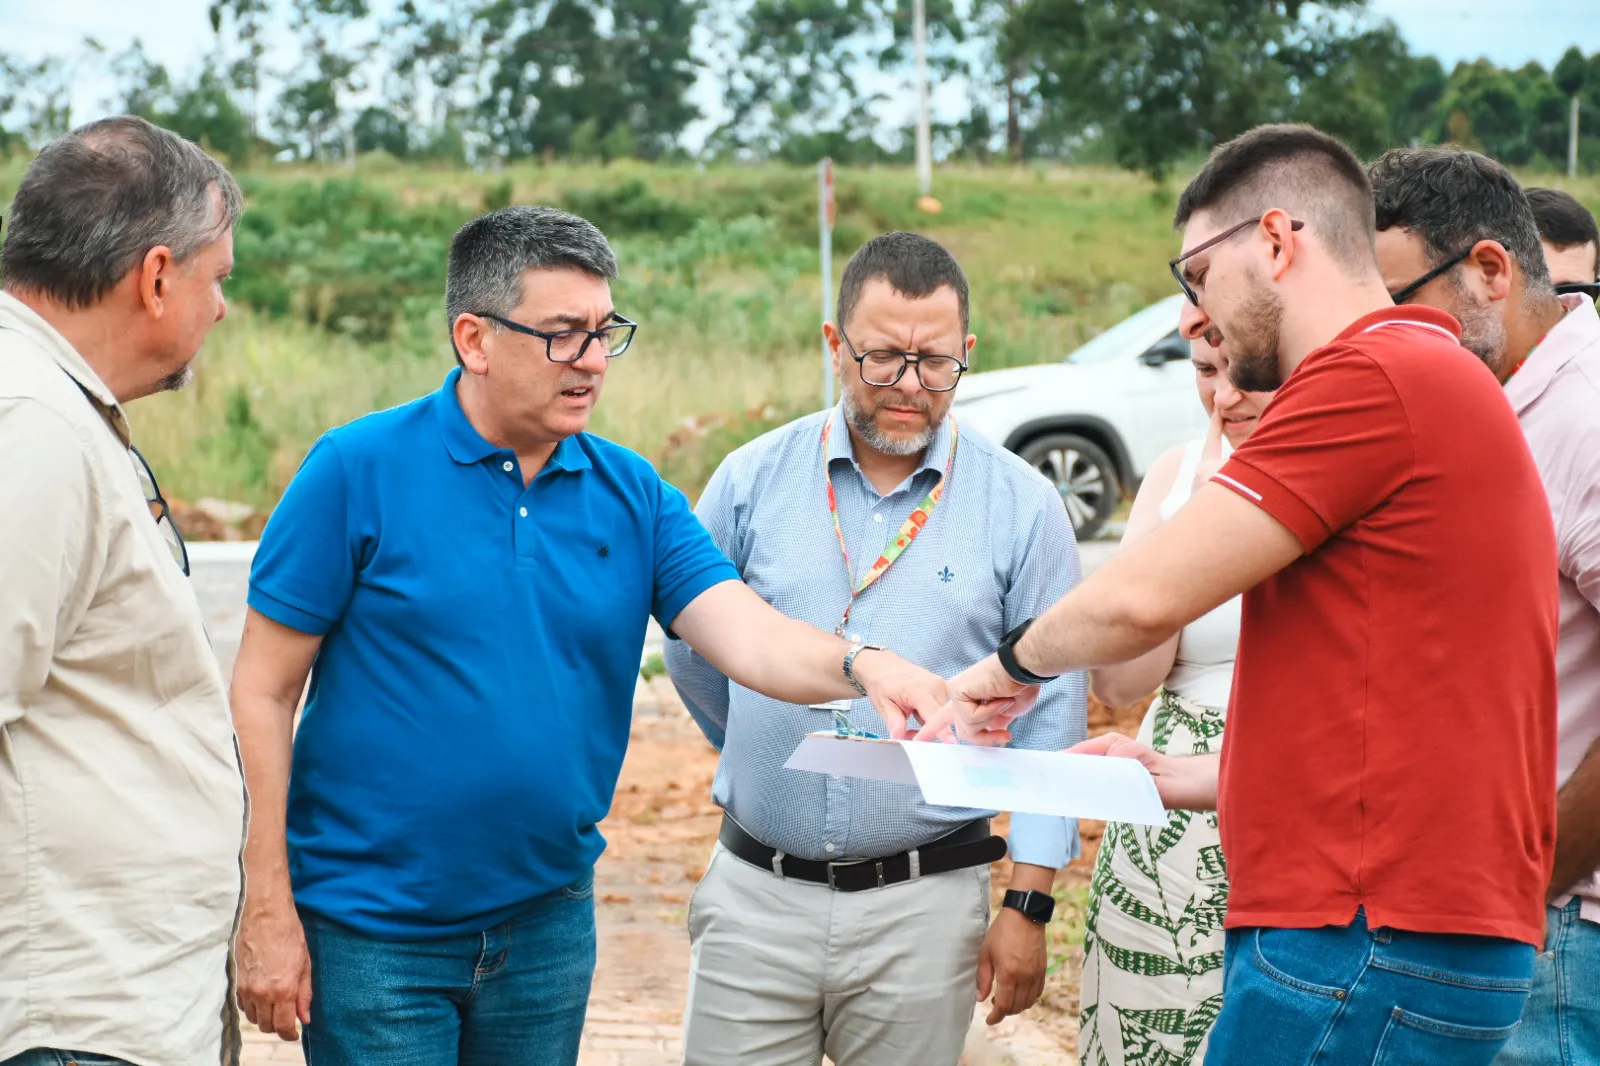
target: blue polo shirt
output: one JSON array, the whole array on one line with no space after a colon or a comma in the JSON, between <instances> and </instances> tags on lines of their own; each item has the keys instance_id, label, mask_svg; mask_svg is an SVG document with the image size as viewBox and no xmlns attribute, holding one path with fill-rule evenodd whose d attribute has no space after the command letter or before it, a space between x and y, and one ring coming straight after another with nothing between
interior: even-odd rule
<instances>
[{"instance_id":1,"label":"blue polo shirt","mask_svg":"<svg viewBox=\"0 0 1600 1066\"><path fill-rule=\"evenodd\" d=\"M437 393L332 430L316 443L270 518L252 567L248 604L280 624L323 637L294 749L286 818L291 877L298 905L377 938L422 939L481 931L510 918L532 901L585 876L605 846L596 824L609 810L629 735L632 701L649 614L666 627L701 591L739 576L692 514L685 500L640 455L584 433L562 441L545 467L525 488L515 454L481 438L459 407L456 369Z\"/></svg>"}]
</instances>

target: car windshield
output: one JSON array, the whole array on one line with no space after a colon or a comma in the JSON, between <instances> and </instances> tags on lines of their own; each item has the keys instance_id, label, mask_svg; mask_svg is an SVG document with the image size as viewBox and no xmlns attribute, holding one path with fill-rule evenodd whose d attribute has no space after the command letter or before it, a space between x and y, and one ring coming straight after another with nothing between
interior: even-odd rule
<instances>
[{"instance_id":1,"label":"car windshield","mask_svg":"<svg viewBox=\"0 0 1600 1066\"><path fill-rule=\"evenodd\" d=\"M1182 294L1158 302L1111 327L1068 355L1064 361L1077 365L1085 365L1104 362L1122 356L1136 356L1169 332L1178 320Z\"/></svg>"}]
</instances>

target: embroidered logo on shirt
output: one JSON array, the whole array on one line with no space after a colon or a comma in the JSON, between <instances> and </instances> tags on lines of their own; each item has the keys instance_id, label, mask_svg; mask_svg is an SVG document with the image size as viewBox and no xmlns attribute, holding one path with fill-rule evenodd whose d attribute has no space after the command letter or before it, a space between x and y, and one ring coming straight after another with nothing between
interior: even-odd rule
<instances>
[{"instance_id":1,"label":"embroidered logo on shirt","mask_svg":"<svg viewBox=\"0 0 1600 1066\"><path fill-rule=\"evenodd\" d=\"M600 558L608 558L610 550L608 545L601 545L598 550L597 553Z\"/></svg>"},{"instance_id":2,"label":"embroidered logo on shirt","mask_svg":"<svg viewBox=\"0 0 1600 1066\"><path fill-rule=\"evenodd\" d=\"M946 566L937 575L942 583L948 583L952 581L954 576L953 572Z\"/></svg>"}]
</instances>

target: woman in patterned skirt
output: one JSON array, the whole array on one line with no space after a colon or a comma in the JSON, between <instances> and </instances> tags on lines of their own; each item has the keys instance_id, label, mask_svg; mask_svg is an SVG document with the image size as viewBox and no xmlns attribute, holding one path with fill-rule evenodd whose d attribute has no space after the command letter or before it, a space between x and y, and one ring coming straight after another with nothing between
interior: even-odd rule
<instances>
[{"instance_id":1,"label":"woman in patterned skirt","mask_svg":"<svg viewBox=\"0 0 1600 1066\"><path fill-rule=\"evenodd\" d=\"M1086 922L1079 1044L1081 1066L1187 1066L1203 1062L1207 1036L1221 1006L1224 917L1228 890L1215 812L1170 811L1165 825L1150 827L1108 822L1094 869ZM1240 624L1240 605L1237 597L1185 627L1176 637L1138 659L1091 672L1095 695L1111 706L1131 705L1159 687L1137 738L1163 754L1188 755L1220 751ZM1240 391L1229 382L1219 352L1204 340L1190 346L1200 400L1212 418L1207 437L1174 448L1159 458L1139 488L1122 543L1132 543L1175 513L1251 432L1272 394Z\"/></svg>"}]
</instances>

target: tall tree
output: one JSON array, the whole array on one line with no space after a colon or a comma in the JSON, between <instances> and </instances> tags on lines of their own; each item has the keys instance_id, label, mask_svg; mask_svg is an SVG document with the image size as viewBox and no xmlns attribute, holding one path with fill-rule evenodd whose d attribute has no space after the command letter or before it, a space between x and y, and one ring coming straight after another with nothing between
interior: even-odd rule
<instances>
[{"instance_id":1,"label":"tall tree","mask_svg":"<svg viewBox=\"0 0 1600 1066\"><path fill-rule=\"evenodd\" d=\"M1530 160L1532 151L1523 103L1517 82L1510 73L1485 58L1469 63L1457 63L1439 107L1439 123L1433 131L1433 139L1452 141L1487 154L1505 163L1518 166Z\"/></svg>"},{"instance_id":2,"label":"tall tree","mask_svg":"<svg viewBox=\"0 0 1600 1066\"><path fill-rule=\"evenodd\" d=\"M350 41L353 26L369 14L367 0L293 0L292 24L302 44L302 62L278 98L276 120L280 131L291 136L304 156L322 158L331 154L341 155L350 163L354 162L353 118L344 111L344 102L349 93L363 87L359 77L360 65L371 52L373 42Z\"/></svg>"},{"instance_id":3,"label":"tall tree","mask_svg":"<svg viewBox=\"0 0 1600 1066\"><path fill-rule=\"evenodd\" d=\"M248 117L233 98L227 77L209 64L201 70L193 83L181 87L174 93L170 110L162 110L151 116L152 121L226 156L232 161L244 163L252 154L256 139L252 134Z\"/></svg>"},{"instance_id":4,"label":"tall tree","mask_svg":"<svg viewBox=\"0 0 1600 1066\"><path fill-rule=\"evenodd\" d=\"M72 126L71 95L77 64L76 60L51 56L31 61L0 54L0 147L6 147L16 143L36 147L68 131Z\"/></svg>"},{"instance_id":5,"label":"tall tree","mask_svg":"<svg viewBox=\"0 0 1600 1066\"><path fill-rule=\"evenodd\" d=\"M495 0L478 14L493 70L486 77L488 94L481 106L487 135L500 154L513 157L568 151L576 131L588 122L602 139L621 126L627 127L641 156L649 158L668 150L698 111L687 97L697 70L690 48L690 34L696 19L696 0Z\"/></svg>"},{"instance_id":6,"label":"tall tree","mask_svg":"<svg viewBox=\"0 0 1600 1066\"><path fill-rule=\"evenodd\" d=\"M227 68L227 79L234 89L245 94L249 131L253 139L260 137L260 106L264 72L262 63L266 49L264 34L267 19L270 14L270 0L212 0L208 8L208 15L213 31L221 42L228 40L224 33L225 24L231 32L231 50L236 56Z\"/></svg>"},{"instance_id":7,"label":"tall tree","mask_svg":"<svg viewBox=\"0 0 1600 1066\"><path fill-rule=\"evenodd\" d=\"M110 58L109 67L115 88L115 96L110 109L154 120L157 114L170 105L172 85L170 75L164 66L155 62L148 56L140 39L136 38L126 49ZM91 42L91 47L99 46Z\"/></svg>"},{"instance_id":8,"label":"tall tree","mask_svg":"<svg viewBox=\"0 0 1600 1066\"><path fill-rule=\"evenodd\" d=\"M486 57L482 42L481 5L473 0L403 0L384 33L393 61L390 81L386 88L387 111L408 128L410 150L434 158L465 159L467 131L478 112L478 103L484 94L482 80Z\"/></svg>"},{"instance_id":9,"label":"tall tree","mask_svg":"<svg viewBox=\"0 0 1600 1066\"><path fill-rule=\"evenodd\" d=\"M13 148L24 143L20 131L11 127L16 120L15 112L21 95L21 64L6 54L0 51L0 158L4 158Z\"/></svg>"},{"instance_id":10,"label":"tall tree","mask_svg":"<svg viewBox=\"0 0 1600 1066\"><path fill-rule=\"evenodd\" d=\"M811 161L823 152L848 161L870 161L890 154L875 138L882 126L873 109L888 100L898 81L906 87L900 99L912 99L911 0L751 0L746 6L726 8L726 25L713 35L720 45L717 66L722 70L727 118L713 135L712 148L720 153L786 157L798 162ZM966 62L960 48L966 33L951 0L926 0L928 73L932 83L965 73Z\"/></svg>"},{"instance_id":11,"label":"tall tree","mask_svg":"<svg viewBox=\"0 0 1600 1066\"><path fill-rule=\"evenodd\" d=\"M1567 164L1569 178L1577 175L1579 149L1581 97L1589 77L1589 69L1581 51L1574 45L1564 53L1553 71L1553 80L1556 88L1570 100L1569 134Z\"/></svg>"},{"instance_id":12,"label":"tall tree","mask_svg":"<svg viewBox=\"0 0 1600 1066\"><path fill-rule=\"evenodd\" d=\"M1013 47L1026 56L1038 82L1040 99L1064 135L1100 137L1120 164L1161 176L1178 157L1238 134L1258 122L1286 114L1292 102L1292 74L1284 56L1300 47L1302 3L1292 0L1025 0L1009 28ZM1326 9L1350 8L1357 0L1331 0Z\"/></svg>"},{"instance_id":13,"label":"tall tree","mask_svg":"<svg viewBox=\"0 0 1600 1066\"><path fill-rule=\"evenodd\" d=\"M1283 62L1294 77L1294 99L1289 116L1337 135L1361 156L1372 157L1393 146L1409 144L1419 139L1444 91L1446 79L1436 60L1413 57L1392 22L1356 25L1322 15L1311 21L1295 47L1282 52Z\"/></svg>"}]
</instances>

